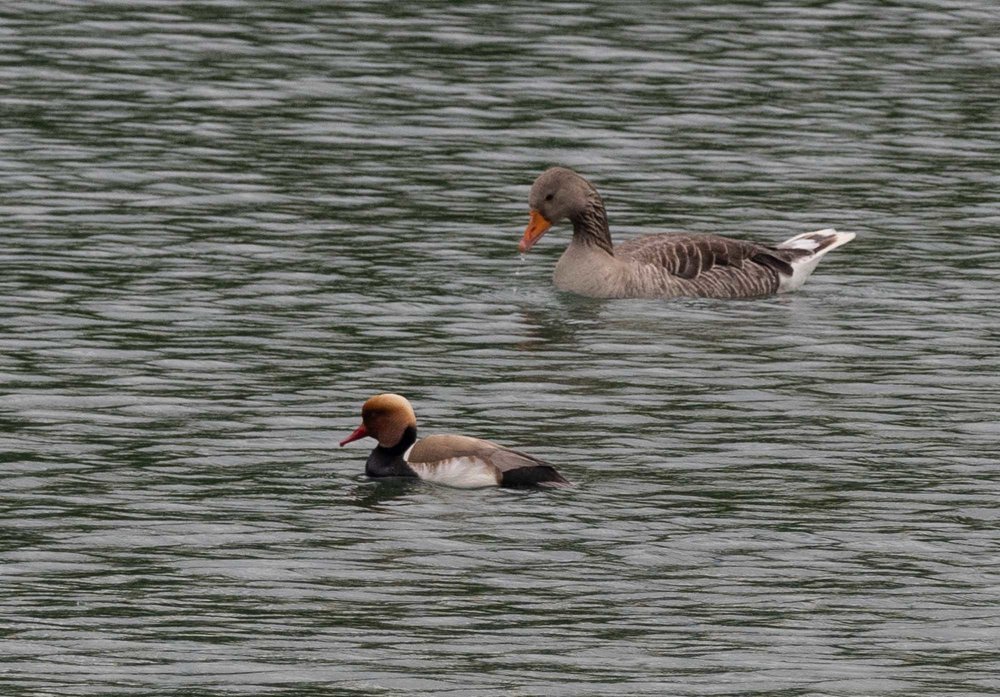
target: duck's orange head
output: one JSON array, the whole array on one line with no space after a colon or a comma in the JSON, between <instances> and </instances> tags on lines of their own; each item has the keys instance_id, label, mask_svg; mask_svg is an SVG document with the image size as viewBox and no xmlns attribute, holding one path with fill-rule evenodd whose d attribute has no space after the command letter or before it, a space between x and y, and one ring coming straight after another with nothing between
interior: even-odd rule
<instances>
[{"instance_id":1,"label":"duck's orange head","mask_svg":"<svg viewBox=\"0 0 1000 697\"><path fill-rule=\"evenodd\" d=\"M397 394L385 393L370 397L362 407L362 424L344 440L340 442L340 447L367 436L374 437L382 447L391 447L399 443L408 427L416 427L416 417L411 405L407 399Z\"/></svg>"}]
</instances>

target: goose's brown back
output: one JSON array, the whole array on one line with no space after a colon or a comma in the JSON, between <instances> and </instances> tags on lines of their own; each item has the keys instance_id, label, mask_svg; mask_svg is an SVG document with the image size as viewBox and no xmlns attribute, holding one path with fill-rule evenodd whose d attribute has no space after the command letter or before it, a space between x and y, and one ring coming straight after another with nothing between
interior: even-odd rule
<instances>
[{"instance_id":1,"label":"goose's brown back","mask_svg":"<svg viewBox=\"0 0 1000 697\"><path fill-rule=\"evenodd\" d=\"M779 250L751 242L707 234L664 233L642 237L624 242L614 247L614 254L619 260L634 262L635 287L633 293L663 296L676 295L727 298L741 298L758 297L773 294L779 289L780 274L792 275L790 261L805 253L800 250Z\"/></svg>"}]
</instances>

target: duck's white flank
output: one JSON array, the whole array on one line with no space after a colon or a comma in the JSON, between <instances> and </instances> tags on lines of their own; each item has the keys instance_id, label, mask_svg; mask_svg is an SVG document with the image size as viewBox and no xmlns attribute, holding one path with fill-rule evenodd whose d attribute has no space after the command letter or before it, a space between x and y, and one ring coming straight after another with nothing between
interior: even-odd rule
<instances>
[{"instance_id":1,"label":"duck's white flank","mask_svg":"<svg viewBox=\"0 0 1000 697\"><path fill-rule=\"evenodd\" d=\"M855 238L855 232L839 232L832 228L821 230L797 235L776 246L780 249L795 249L809 252L809 254L790 262L793 272L792 276L780 275L778 292L791 292L801 287L816 267L822 257L827 253L849 242Z\"/></svg>"},{"instance_id":2,"label":"duck's white flank","mask_svg":"<svg viewBox=\"0 0 1000 697\"><path fill-rule=\"evenodd\" d=\"M496 468L475 457L454 457L432 463L407 463L417 474L421 479L456 488L476 488L497 486L500 480L499 472Z\"/></svg>"}]
</instances>

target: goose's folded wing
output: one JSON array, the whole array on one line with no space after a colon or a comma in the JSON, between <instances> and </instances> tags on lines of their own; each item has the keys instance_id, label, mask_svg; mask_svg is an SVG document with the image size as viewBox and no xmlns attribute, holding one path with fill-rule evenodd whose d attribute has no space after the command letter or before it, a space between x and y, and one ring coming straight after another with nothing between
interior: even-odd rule
<instances>
[{"instance_id":1,"label":"goose's folded wing","mask_svg":"<svg viewBox=\"0 0 1000 697\"><path fill-rule=\"evenodd\" d=\"M781 273L791 274L791 267L780 252L754 243L712 235L696 235L667 233L646 236L624 242L615 247L615 255L658 267L679 278L693 280L719 267L743 268L747 263L755 263Z\"/></svg>"}]
</instances>

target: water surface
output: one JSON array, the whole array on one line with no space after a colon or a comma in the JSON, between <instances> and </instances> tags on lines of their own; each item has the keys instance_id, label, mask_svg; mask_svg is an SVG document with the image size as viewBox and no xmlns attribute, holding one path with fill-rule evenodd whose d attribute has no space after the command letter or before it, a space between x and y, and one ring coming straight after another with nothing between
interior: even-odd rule
<instances>
[{"instance_id":1,"label":"water surface","mask_svg":"<svg viewBox=\"0 0 1000 697\"><path fill-rule=\"evenodd\" d=\"M0 10L0 234L0 342L2 651L0 682L10 694L129 694L792 695L990 695L1000 690L997 415L1000 384L998 285L1000 33L992 4L937 1L904 7L839 1L796 10L733 3L599 4L235 4L16 2ZM523 259L516 254L532 179L555 162L577 168L602 190L616 239L669 229L721 233L771 242L830 225L859 236L826 258L799 294L755 301L591 301L556 292L549 276L569 232L556 228ZM368 395L391 389L412 399L424 433L454 431L495 439L553 461L578 486L558 491L465 491L363 478L364 444L338 449Z\"/></svg>"}]
</instances>

